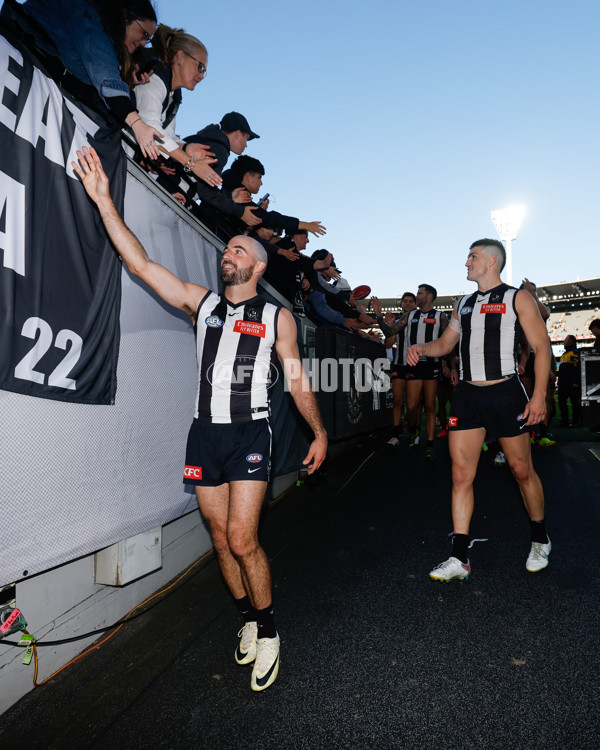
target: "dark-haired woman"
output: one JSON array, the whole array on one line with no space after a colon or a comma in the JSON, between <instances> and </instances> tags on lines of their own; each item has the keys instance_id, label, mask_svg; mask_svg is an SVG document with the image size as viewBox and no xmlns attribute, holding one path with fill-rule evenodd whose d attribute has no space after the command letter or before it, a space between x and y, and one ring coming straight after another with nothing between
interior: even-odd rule
<instances>
[{"instance_id":1,"label":"dark-haired woman","mask_svg":"<svg viewBox=\"0 0 600 750\"><path fill-rule=\"evenodd\" d=\"M23 7L44 29L53 42L56 50L49 49L50 53L58 54L71 74L86 84L94 86L105 104L117 119L131 128L144 155L156 159L159 153L154 136L161 137L162 133L146 124L136 110L131 94L134 85L147 80L147 76L137 77L131 56L138 47L146 45L155 32L157 23L156 14L150 0L27 0ZM47 48L44 40L39 40L40 46Z\"/></svg>"}]
</instances>

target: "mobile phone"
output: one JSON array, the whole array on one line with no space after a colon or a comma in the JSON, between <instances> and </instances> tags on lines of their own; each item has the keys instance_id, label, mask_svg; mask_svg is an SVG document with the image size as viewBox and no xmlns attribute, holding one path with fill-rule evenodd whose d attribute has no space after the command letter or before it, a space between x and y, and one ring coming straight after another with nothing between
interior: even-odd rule
<instances>
[{"instance_id":1,"label":"mobile phone","mask_svg":"<svg viewBox=\"0 0 600 750\"><path fill-rule=\"evenodd\" d=\"M160 59L157 57L152 57L140 67L137 72L138 75L149 73L157 68L160 63Z\"/></svg>"},{"instance_id":2,"label":"mobile phone","mask_svg":"<svg viewBox=\"0 0 600 750\"><path fill-rule=\"evenodd\" d=\"M259 201L259 203L261 203L269 198L270 194L271 193L266 193Z\"/></svg>"}]
</instances>

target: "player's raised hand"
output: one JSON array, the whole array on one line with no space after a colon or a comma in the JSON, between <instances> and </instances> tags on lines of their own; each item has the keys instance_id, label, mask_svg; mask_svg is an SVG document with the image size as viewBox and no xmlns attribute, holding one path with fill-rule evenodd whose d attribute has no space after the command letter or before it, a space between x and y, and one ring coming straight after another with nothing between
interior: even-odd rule
<instances>
[{"instance_id":1,"label":"player's raised hand","mask_svg":"<svg viewBox=\"0 0 600 750\"><path fill-rule=\"evenodd\" d=\"M82 151L77 150L78 162L73 161L72 166L75 172L80 178L87 193L92 200L97 203L104 198L110 198L109 186L109 182L97 153L94 148L89 148L84 146Z\"/></svg>"}]
</instances>

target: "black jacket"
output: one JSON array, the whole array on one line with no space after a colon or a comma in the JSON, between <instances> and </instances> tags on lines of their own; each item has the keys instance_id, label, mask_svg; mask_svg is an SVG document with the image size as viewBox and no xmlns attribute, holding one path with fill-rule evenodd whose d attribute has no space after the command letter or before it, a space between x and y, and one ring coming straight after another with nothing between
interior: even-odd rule
<instances>
[{"instance_id":1,"label":"black jacket","mask_svg":"<svg viewBox=\"0 0 600 750\"><path fill-rule=\"evenodd\" d=\"M220 175L226 164L230 154L230 144L227 135L223 132L218 124L211 124L194 134L183 139L187 143L198 143L209 147L217 161L210 166ZM197 194L200 200L207 203L228 215L232 215L241 218L244 212L245 206L234 202L230 197L217 188L208 185L201 180L197 180Z\"/></svg>"},{"instance_id":2,"label":"black jacket","mask_svg":"<svg viewBox=\"0 0 600 750\"><path fill-rule=\"evenodd\" d=\"M273 229L283 230L288 234L292 234L297 231L299 224L298 218L281 214L275 211L265 210L259 207L254 202L250 201L243 205L255 208L254 215L262 220L262 226ZM236 173L229 169L222 173L223 181L222 192L230 197L235 189L243 186Z\"/></svg>"}]
</instances>

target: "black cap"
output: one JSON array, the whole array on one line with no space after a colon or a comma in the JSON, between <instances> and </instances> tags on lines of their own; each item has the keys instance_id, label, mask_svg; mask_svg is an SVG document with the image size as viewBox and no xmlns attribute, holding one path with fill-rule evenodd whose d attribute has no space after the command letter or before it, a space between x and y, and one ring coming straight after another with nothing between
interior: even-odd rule
<instances>
[{"instance_id":1,"label":"black cap","mask_svg":"<svg viewBox=\"0 0 600 750\"><path fill-rule=\"evenodd\" d=\"M246 118L241 114L237 112L231 112L224 115L220 123L221 129L226 132L234 132L239 130L245 133L249 133L249 140L261 137L252 131Z\"/></svg>"}]
</instances>

